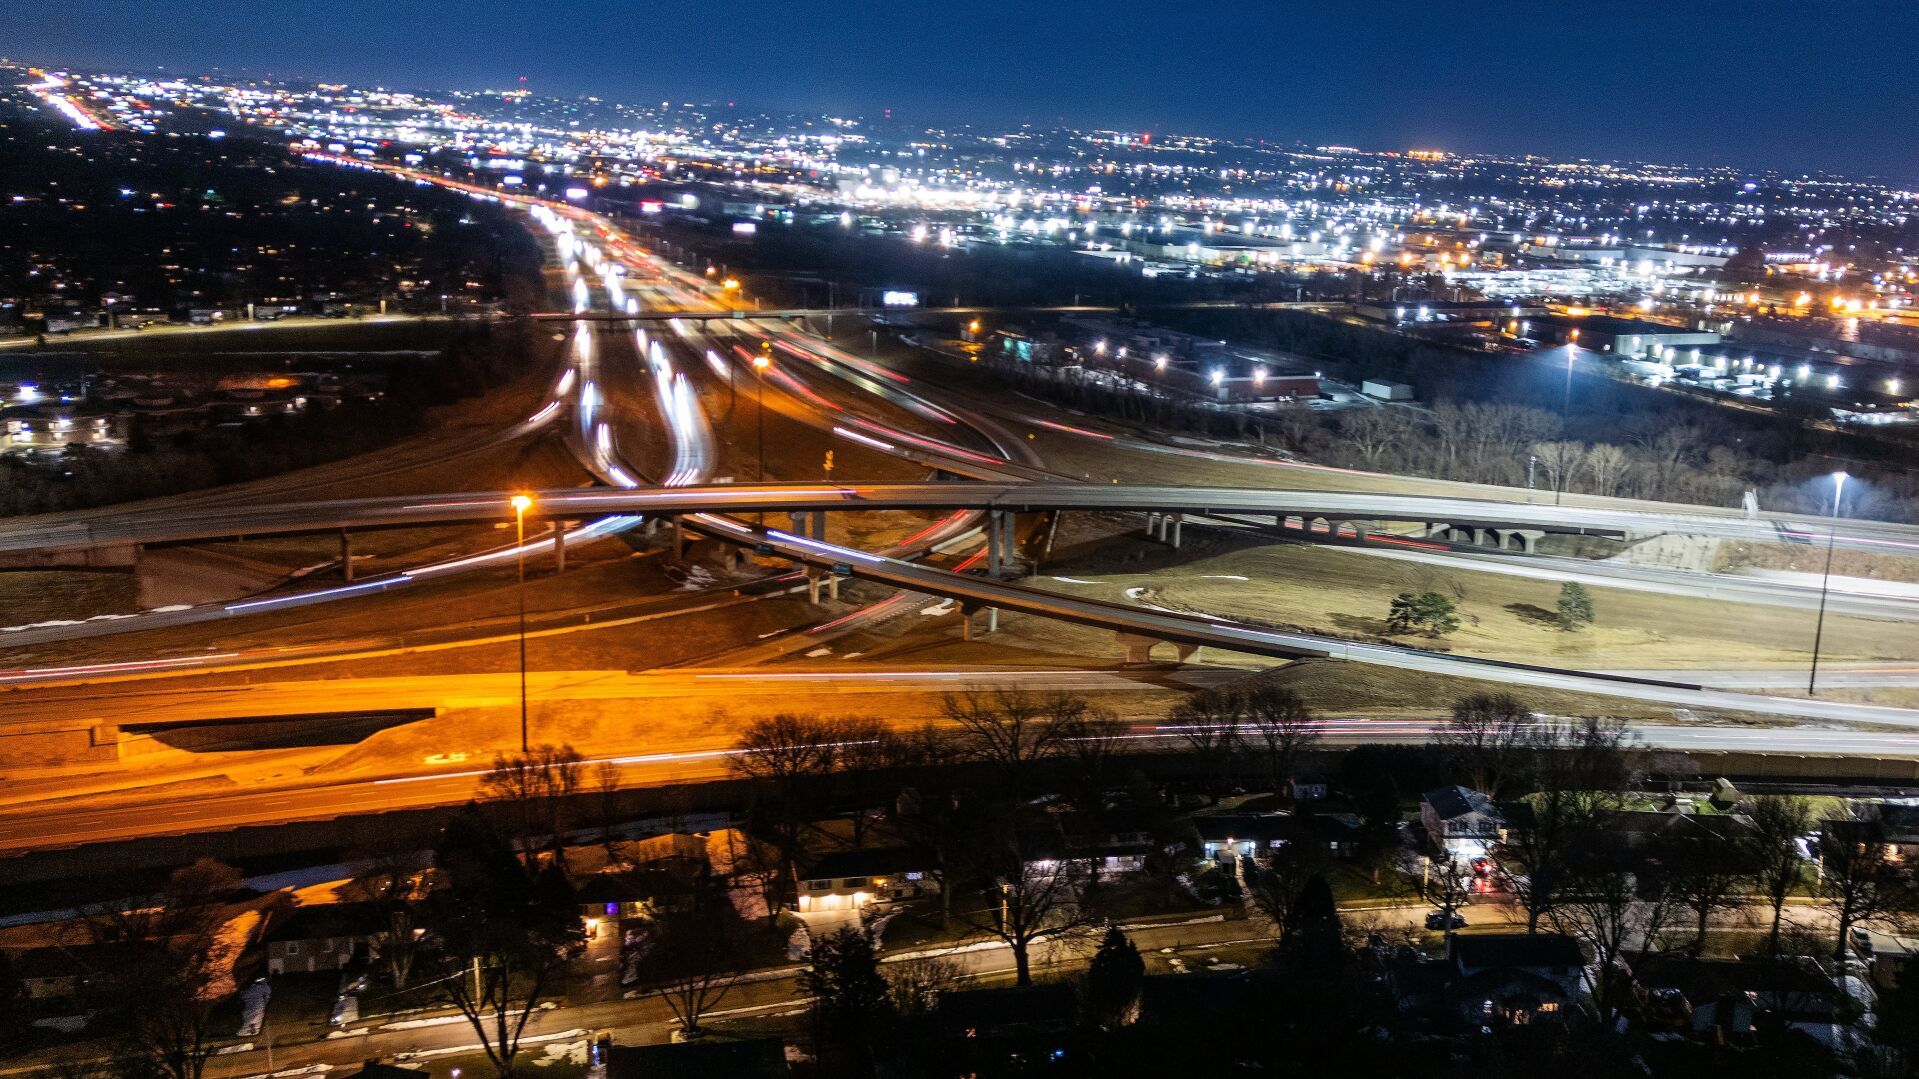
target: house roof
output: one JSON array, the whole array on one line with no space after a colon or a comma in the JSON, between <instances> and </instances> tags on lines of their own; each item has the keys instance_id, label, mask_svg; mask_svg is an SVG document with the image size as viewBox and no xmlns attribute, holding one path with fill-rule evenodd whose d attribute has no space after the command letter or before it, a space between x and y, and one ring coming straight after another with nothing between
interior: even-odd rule
<instances>
[{"instance_id":1,"label":"house roof","mask_svg":"<svg viewBox=\"0 0 1919 1079\"><path fill-rule=\"evenodd\" d=\"M120 941L36 947L16 954L13 959L12 970L15 977L27 979L78 977L121 968L141 949L157 949L159 944L147 943L138 945Z\"/></svg>"},{"instance_id":2,"label":"house roof","mask_svg":"<svg viewBox=\"0 0 1919 1079\"><path fill-rule=\"evenodd\" d=\"M1487 812L1493 808L1491 799L1484 793L1461 786L1455 785L1428 791L1422 796L1422 800L1431 806L1440 820L1450 820L1476 812Z\"/></svg>"},{"instance_id":3,"label":"house roof","mask_svg":"<svg viewBox=\"0 0 1919 1079\"><path fill-rule=\"evenodd\" d=\"M1457 966L1477 968L1558 968L1583 966L1583 957L1576 943L1566 935L1549 933L1499 933L1495 934L1460 934L1451 939L1451 954Z\"/></svg>"},{"instance_id":4,"label":"house roof","mask_svg":"<svg viewBox=\"0 0 1919 1079\"><path fill-rule=\"evenodd\" d=\"M1884 804L1879 807L1879 818L1885 828L1887 841L1892 842L1909 843L1919 841L1919 805Z\"/></svg>"},{"instance_id":5,"label":"house roof","mask_svg":"<svg viewBox=\"0 0 1919 1079\"><path fill-rule=\"evenodd\" d=\"M1567 999L1567 991L1555 981L1526 969L1515 967L1504 967L1496 969L1487 969L1449 982L1443 990L1447 999L1458 1001L1472 1001L1490 999L1505 1003L1527 1003L1534 1004Z\"/></svg>"},{"instance_id":6,"label":"house roof","mask_svg":"<svg viewBox=\"0 0 1919 1079\"><path fill-rule=\"evenodd\" d=\"M1836 992L1833 982L1821 973L1797 963L1757 958L1725 959L1641 954L1628 956L1628 963L1637 981L1649 989L1676 989L1696 1004L1726 994L1761 993L1804 995L1809 1005L1818 1002L1830 1003Z\"/></svg>"},{"instance_id":7,"label":"house roof","mask_svg":"<svg viewBox=\"0 0 1919 1079\"><path fill-rule=\"evenodd\" d=\"M718 1040L710 1037L696 1042L639 1046L613 1046L608 1050L606 1074L609 1079L768 1079L790 1075L784 1042L777 1038Z\"/></svg>"},{"instance_id":8,"label":"house roof","mask_svg":"<svg viewBox=\"0 0 1919 1079\"><path fill-rule=\"evenodd\" d=\"M1269 841L1350 840L1359 827L1358 819L1346 814L1304 813L1274 814L1224 814L1193 817L1192 821L1204 841L1236 840Z\"/></svg>"},{"instance_id":9,"label":"house roof","mask_svg":"<svg viewBox=\"0 0 1919 1079\"><path fill-rule=\"evenodd\" d=\"M821 856L804 873L803 880L882 876L911 871L923 871L937 864L931 854L923 849L908 847L884 847L831 852Z\"/></svg>"},{"instance_id":10,"label":"house roof","mask_svg":"<svg viewBox=\"0 0 1919 1079\"><path fill-rule=\"evenodd\" d=\"M665 858L640 866L616 872L590 874L580 881L575 891L576 900L583 905L609 903L642 902L670 893L684 893L697 878L704 865L691 859Z\"/></svg>"},{"instance_id":11,"label":"house roof","mask_svg":"<svg viewBox=\"0 0 1919 1079\"><path fill-rule=\"evenodd\" d=\"M1748 831L1752 827L1750 818L1737 814L1711 813L1704 814L1662 810L1618 810L1608 814L1605 823L1607 827L1632 837L1649 838L1662 835L1681 837L1714 838L1730 838Z\"/></svg>"},{"instance_id":12,"label":"house roof","mask_svg":"<svg viewBox=\"0 0 1919 1079\"><path fill-rule=\"evenodd\" d=\"M276 920L261 939L268 943L286 941L368 936L384 928L385 920L377 905L371 902L302 904Z\"/></svg>"}]
</instances>

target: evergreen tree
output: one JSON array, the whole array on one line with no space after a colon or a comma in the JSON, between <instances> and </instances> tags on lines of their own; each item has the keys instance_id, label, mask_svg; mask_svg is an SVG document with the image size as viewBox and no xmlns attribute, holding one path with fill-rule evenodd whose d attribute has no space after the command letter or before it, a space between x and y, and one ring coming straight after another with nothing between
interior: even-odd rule
<instances>
[{"instance_id":1,"label":"evergreen tree","mask_svg":"<svg viewBox=\"0 0 1919 1079\"><path fill-rule=\"evenodd\" d=\"M1117 925L1109 926L1089 966L1087 978L1089 1008L1097 1024L1103 1028L1112 1029L1129 1024L1136 1014L1145 972L1144 962L1137 948Z\"/></svg>"},{"instance_id":2,"label":"evergreen tree","mask_svg":"<svg viewBox=\"0 0 1919 1079\"><path fill-rule=\"evenodd\" d=\"M879 959L870 933L850 927L814 940L807 953L808 966L801 974L802 988L812 997L816 1036L822 1056L837 1056L840 1072L870 1074L875 1063L874 1044L894 1014L889 985L879 968Z\"/></svg>"},{"instance_id":3,"label":"evergreen tree","mask_svg":"<svg viewBox=\"0 0 1919 1079\"><path fill-rule=\"evenodd\" d=\"M1563 584L1557 601L1556 620L1560 630L1573 632L1593 623L1596 619L1591 594L1585 586L1575 581L1568 581Z\"/></svg>"},{"instance_id":4,"label":"evergreen tree","mask_svg":"<svg viewBox=\"0 0 1919 1079\"><path fill-rule=\"evenodd\" d=\"M1428 591L1423 593L1401 592L1391 603L1388 622L1390 631L1397 634L1421 632L1434 637L1442 636L1458 629L1460 624L1453 600L1441 593Z\"/></svg>"}]
</instances>

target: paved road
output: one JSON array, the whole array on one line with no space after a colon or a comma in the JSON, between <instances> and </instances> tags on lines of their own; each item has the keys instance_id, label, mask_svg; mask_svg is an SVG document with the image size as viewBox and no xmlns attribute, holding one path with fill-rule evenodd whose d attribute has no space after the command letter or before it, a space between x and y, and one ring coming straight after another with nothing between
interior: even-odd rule
<instances>
[{"instance_id":1,"label":"paved road","mask_svg":"<svg viewBox=\"0 0 1919 1079\"><path fill-rule=\"evenodd\" d=\"M83 800L20 802L0 807L0 851L61 847L120 838L223 830L242 825L313 819L380 810L458 804L473 796L482 767L471 760L438 764L384 763L377 770L316 780L284 767L274 786L244 791L223 781L219 785L96 794ZM1736 751L1794 755L1919 758L1919 732L1793 727L1754 727L1667 723L1631 725L1635 744L1681 751ZM531 689L536 699L667 700L730 700L757 697L773 704L792 692L791 680L762 672L691 672L681 681L611 672L554 672L537 676ZM1128 672L847 671L825 681L836 695L927 694L977 685L1011 684L1027 688L1109 693L1166 689ZM646 752L609 756L627 786L706 780L724 776L733 733L730 727L649 737ZM263 695L245 699L303 710L429 704L463 688L457 681L431 686L421 679L391 679L367 686L315 684L308 691L325 697L302 698L285 686L261 687ZM1320 724L1325 745L1420 744L1433 740L1444 719L1340 719ZM1127 738L1148 749L1183 745L1179 729L1162 723L1133 726ZM517 681L498 675L479 689L488 695L463 698L467 703L507 705L517 700ZM158 699L146 706L152 715L198 707L191 701ZM816 675L808 675L808 694L819 692ZM1204 678L1175 686L1204 685Z\"/></svg>"}]
</instances>

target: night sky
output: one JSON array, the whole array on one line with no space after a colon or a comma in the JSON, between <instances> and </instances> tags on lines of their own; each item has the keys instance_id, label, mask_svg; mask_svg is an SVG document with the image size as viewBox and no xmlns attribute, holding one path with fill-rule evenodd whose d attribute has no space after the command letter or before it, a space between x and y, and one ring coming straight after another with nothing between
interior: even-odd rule
<instances>
[{"instance_id":1,"label":"night sky","mask_svg":"<svg viewBox=\"0 0 1919 1079\"><path fill-rule=\"evenodd\" d=\"M735 101L744 107L875 114L886 106L908 122L1049 123L1233 135L1378 148L1417 147L1877 172L1900 182L1918 181L1919 5L1907 0L1661 0L1343 0L1191 0L1176 4L1131 0L847 0L675 0L671 2L318 0L62 0L10 19L4 53L30 62L265 73L422 87L509 87L522 75L537 93L592 93L630 101Z\"/></svg>"}]
</instances>

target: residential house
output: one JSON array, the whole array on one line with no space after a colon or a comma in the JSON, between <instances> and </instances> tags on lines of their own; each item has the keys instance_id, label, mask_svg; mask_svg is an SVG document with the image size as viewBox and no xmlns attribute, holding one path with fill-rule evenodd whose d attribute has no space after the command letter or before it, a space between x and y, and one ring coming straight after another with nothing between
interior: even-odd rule
<instances>
[{"instance_id":1,"label":"residential house","mask_svg":"<svg viewBox=\"0 0 1919 1079\"><path fill-rule=\"evenodd\" d=\"M377 904L368 902L301 905L272 922L262 938L266 948L269 974L305 973L343 969L356 958L369 958L376 950L374 942L386 926L386 921Z\"/></svg>"},{"instance_id":2,"label":"residential house","mask_svg":"<svg viewBox=\"0 0 1919 1079\"><path fill-rule=\"evenodd\" d=\"M1148 814L1134 810L1119 810L1101 814L1095 819L1079 813L1060 814L1056 819L1063 841L1049 841L1044 837L1037 841L1037 848L1050 852L1055 846L1066 857L1097 871L1100 876L1143 871L1148 859L1155 849L1155 820Z\"/></svg>"},{"instance_id":3,"label":"residential house","mask_svg":"<svg viewBox=\"0 0 1919 1079\"><path fill-rule=\"evenodd\" d=\"M1331 795L1331 784L1327 777L1316 772L1288 777L1285 782L1284 791L1287 796L1296 802L1314 802L1326 800Z\"/></svg>"},{"instance_id":4,"label":"residential house","mask_svg":"<svg viewBox=\"0 0 1919 1079\"><path fill-rule=\"evenodd\" d=\"M135 956L136 945L123 942L106 942L38 947L17 953L12 960L12 973L19 983L28 1000L39 1002L80 1002L94 987L103 985L112 974L125 968Z\"/></svg>"},{"instance_id":5,"label":"residential house","mask_svg":"<svg viewBox=\"0 0 1919 1079\"><path fill-rule=\"evenodd\" d=\"M1636 983L1648 993L1651 1025L1678 1030L1711 1042L1735 1041L1752 1037L1757 1020L1767 1015L1831 1048L1839 1046L1841 989L1811 962L1764 959L1715 959L1643 954L1627 958Z\"/></svg>"},{"instance_id":6,"label":"residential house","mask_svg":"<svg viewBox=\"0 0 1919 1079\"><path fill-rule=\"evenodd\" d=\"M1574 939L1560 934L1501 933L1497 934L1462 934L1449 937L1447 962L1451 965L1442 994L1445 1006L1455 1019L1477 1026L1512 1025L1564 1021L1580 1000L1583 957Z\"/></svg>"},{"instance_id":7,"label":"residential house","mask_svg":"<svg viewBox=\"0 0 1919 1079\"><path fill-rule=\"evenodd\" d=\"M1907 937L1867 930L1854 929L1855 940L1862 942L1861 950L1868 956L1870 977L1875 986L1882 991L1919 986L1919 938Z\"/></svg>"},{"instance_id":8,"label":"residential house","mask_svg":"<svg viewBox=\"0 0 1919 1079\"><path fill-rule=\"evenodd\" d=\"M1608 833L1621 841L1628 850L1647 851L1661 845L1682 844L1694 841L1703 843L1736 842L1750 838L1753 822L1749 816L1732 813L1697 813L1681 805L1659 810L1621 810L1608 813L1602 823Z\"/></svg>"},{"instance_id":9,"label":"residential house","mask_svg":"<svg viewBox=\"0 0 1919 1079\"><path fill-rule=\"evenodd\" d=\"M616 922L627 919L647 917L663 909L670 909L682 899L691 895L707 868L703 862L670 859L588 875L578 882L574 895L581 908L581 915L591 929L602 921Z\"/></svg>"},{"instance_id":10,"label":"residential house","mask_svg":"<svg viewBox=\"0 0 1919 1079\"><path fill-rule=\"evenodd\" d=\"M1500 809L1489 796L1482 792L1456 785L1425 792L1420 802L1420 819L1434 844L1451 853L1475 856L1483 853L1485 845L1503 839L1505 821Z\"/></svg>"},{"instance_id":11,"label":"residential house","mask_svg":"<svg viewBox=\"0 0 1919 1079\"><path fill-rule=\"evenodd\" d=\"M903 901L938 894L940 888L935 857L923 849L907 847L884 847L832 852L822 856L803 872L799 888L798 909L802 913L856 909L873 902Z\"/></svg>"},{"instance_id":12,"label":"residential house","mask_svg":"<svg viewBox=\"0 0 1919 1079\"><path fill-rule=\"evenodd\" d=\"M1224 853L1253 858L1262 863L1269 861L1280 851L1295 845L1308 846L1333 858L1350 858L1356 852L1362 824L1359 818L1351 814L1281 813L1207 814L1194 817L1192 821L1199 833L1205 855L1212 858Z\"/></svg>"}]
</instances>

